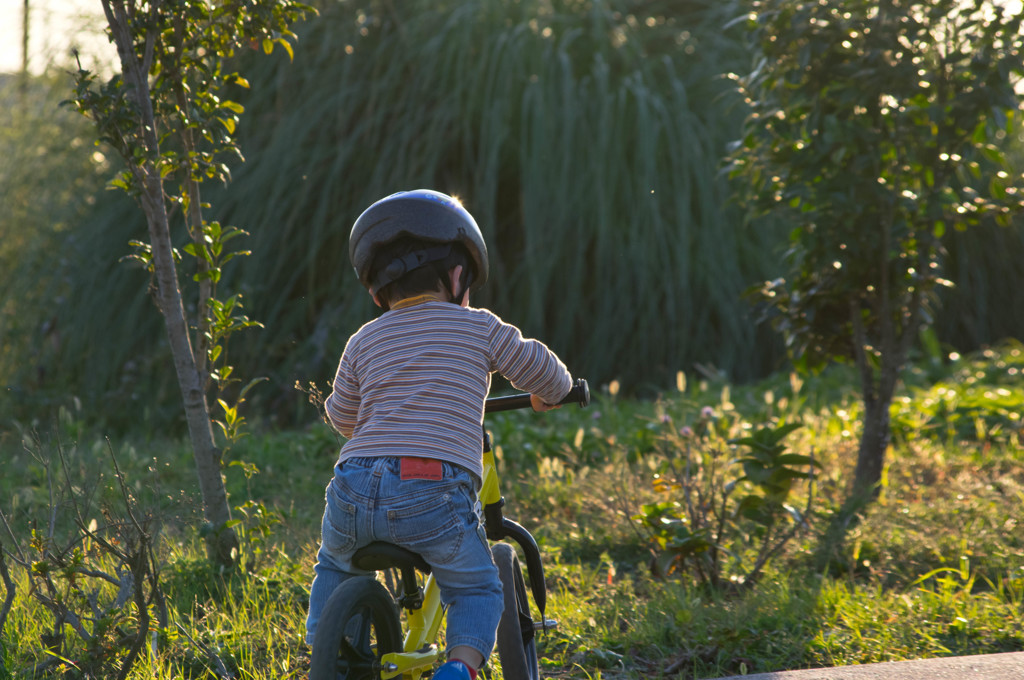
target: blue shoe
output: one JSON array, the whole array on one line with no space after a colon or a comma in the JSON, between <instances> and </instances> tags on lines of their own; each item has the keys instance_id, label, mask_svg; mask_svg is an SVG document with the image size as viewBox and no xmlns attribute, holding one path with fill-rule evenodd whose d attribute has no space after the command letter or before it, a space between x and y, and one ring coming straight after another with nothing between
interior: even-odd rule
<instances>
[{"instance_id":1,"label":"blue shoe","mask_svg":"<svg viewBox=\"0 0 1024 680\"><path fill-rule=\"evenodd\" d=\"M471 675L467 666L464 662L457 660L451 660L442 665L433 675L433 680L471 680Z\"/></svg>"}]
</instances>

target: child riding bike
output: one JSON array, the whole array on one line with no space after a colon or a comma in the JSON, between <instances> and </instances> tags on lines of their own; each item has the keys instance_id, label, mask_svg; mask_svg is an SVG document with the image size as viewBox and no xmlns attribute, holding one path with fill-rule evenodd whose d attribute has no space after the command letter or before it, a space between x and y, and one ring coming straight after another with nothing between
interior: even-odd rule
<instances>
[{"instance_id":1,"label":"child riding bike","mask_svg":"<svg viewBox=\"0 0 1024 680\"><path fill-rule=\"evenodd\" d=\"M321 610L334 589L347 579L367 573L351 565L355 550L379 539L419 553L431 568L447 608L447 662L432 676L438 680L470 680L490 655L503 606L502 589L484 531L479 500L484 403L494 371L503 375L518 389L531 393L534 410L549 410L568 394L574 382L562 362L541 342L523 338L522 333L487 310L469 308L469 292L485 282L489 271L486 245L476 221L456 199L432 190L395 193L374 203L357 218L350 235L350 258L359 279L385 313L361 328L348 340L325 408L332 423L346 438L326 491L326 504L307 621L307 642L312 645Z\"/></svg>"}]
</instances>

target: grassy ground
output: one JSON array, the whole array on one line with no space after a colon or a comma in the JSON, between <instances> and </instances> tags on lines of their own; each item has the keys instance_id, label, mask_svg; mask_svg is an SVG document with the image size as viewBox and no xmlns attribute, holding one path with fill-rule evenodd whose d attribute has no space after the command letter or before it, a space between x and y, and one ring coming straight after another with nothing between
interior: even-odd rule
<instances>
[{"instance_id":1,"label":"grassy ground","mask_svg":"<svg viewBox=\"0 0 1024 680\"><path fill-rule=\"evenodd\" d=\"M833 373L806 384L787 377L744 389L692 378L654 401L627 401L605 386L589 410L567 408L549 414L501 413L490 420L505 482L506 513L533 530L544 553L550 597L547 614L561 623L540 642L545 676L565 678L715 677L739 673L1024 649L1024 540L1019 527L1024 490L1020 437L1024 359L1017 344L986 355L962 359L950 367L921 364L893 411L894 440L881 496L851 533L848 546L822 570L812 568L814 550L832 509L840 502L855 459L859 407L843 374ZM42 442L29 431L9 430L1 442L7 472L0 481L0 500L22 549L30 553L31 527L40 534L52 516L59 531L70 511L57 486L47 484L46 467L60 447L80 498L89 498L95 517L119 507L110 454L116 456L138 505L159 520L161 578L172 623L139 660L131 678L217 677L216 658L237 678L304 678L309 653L300 642L322 501L338 442L322 423L300 430L253 434L228 455L253 466L229 465L226 472L234 504L240 506L249 572L225 575L210 569L202 554L193 467L186 445L175 441L109 442L88 433L70 410L47 429ZM649 567L657 546L633 517L644 503L672 499L678 491L653 479L665 457L678 455L679 429L698 424L704 408L712 409L712 433L728 454L726 441L762 423L800 420L805 425L786 440L790 450L814 454L822 466L808 523L750 590L717 591L701 586L686 568L665 579L654 578ZM3 636L7 668L20 669L44 658L42 639L53 617L28 595L25 574L12 567L18 589ZM726 574L740 571L757 539L741 532L728 546L736 557L725 565ZM62 650L70 663L78 649Z\"/></svg>"}]
</instances>

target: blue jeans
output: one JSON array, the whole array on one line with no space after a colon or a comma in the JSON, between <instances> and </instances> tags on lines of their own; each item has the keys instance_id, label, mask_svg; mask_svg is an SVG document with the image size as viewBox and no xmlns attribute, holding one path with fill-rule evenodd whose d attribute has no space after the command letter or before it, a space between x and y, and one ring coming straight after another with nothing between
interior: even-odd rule
<instances>
[{"instance_id":1,"label":"blue jeans","mask_svg":"<svg viewBox=\"0 0 1024 680\"><path fill-rule=\"evenodd\" d=\"M322 535L310 597L306 641L311 645L323 607L333 590L346 579L368 573L353 566L351 562L355 550L377 540L397 544L421 555L431 567L440 591L442 603L447 605L446 649L464 645L474 648L487 659L494 645L496 628L503 609L502 588L484 531L474 477L462 467L444 463L442 480L400 479L398 457L346 459L326 489L326 507L322 523Z\"/></svg>"}]
</instances>

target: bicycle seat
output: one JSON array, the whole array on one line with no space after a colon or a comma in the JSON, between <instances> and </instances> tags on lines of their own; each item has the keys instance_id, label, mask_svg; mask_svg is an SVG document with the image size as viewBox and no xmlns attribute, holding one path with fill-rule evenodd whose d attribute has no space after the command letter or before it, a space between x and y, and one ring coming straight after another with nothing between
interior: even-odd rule
<instances>
[{"instance_id":1,"label":"bicycle seat","mask_svg":"<svg viewBox=\"0 0 1024 680\"><path fill-rule=\"evenodd\" d=\"M375 541L357 550L353 557L352 564L358 568L370 571L377 571L392 568L406 569L414 568L428 575L431 570L430 565L418 554L396 545L380 541Z\"/></svg>"}]
</instances>

